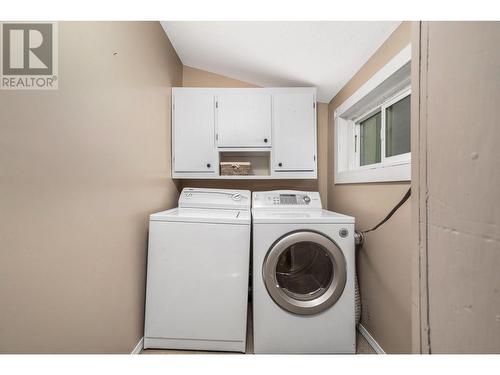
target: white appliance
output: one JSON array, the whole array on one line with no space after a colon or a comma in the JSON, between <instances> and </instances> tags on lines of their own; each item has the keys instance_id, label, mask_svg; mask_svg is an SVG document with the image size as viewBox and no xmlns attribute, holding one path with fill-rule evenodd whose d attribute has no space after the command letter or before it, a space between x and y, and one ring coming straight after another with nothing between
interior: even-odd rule
<instances>
[{"instance_id":1,"label":"white appliance","mask_svg":"<svg viewBox=\"0 0 500 375\"><path fill-rule=\"evenodd\" d=\"M253 193L252 221L253 225L253 321L255 353L355 353L355 306L354 293L355 289L354 218L322 209L319 192L271 191Z\"/></svg>"},{"instance_id":2,"label":"white appliance","mask_svg":"<svg viewBox=\"0 0 500 375\"><path fill-rule=\"evenodd\" d=\"M180 196L178 208L150 215L144 348L151 348L234 351L245 352L249 267L250 237L250 191L241 190L202 189L184 188Z\"/></svg>"}]
</instances>

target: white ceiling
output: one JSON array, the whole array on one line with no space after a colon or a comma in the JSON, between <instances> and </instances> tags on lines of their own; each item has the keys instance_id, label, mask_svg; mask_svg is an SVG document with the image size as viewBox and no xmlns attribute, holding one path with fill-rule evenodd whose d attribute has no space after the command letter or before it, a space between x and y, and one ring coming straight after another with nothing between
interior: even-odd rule
<instances>
[{"instance_id":1,"label":"white ceiling","mask_svg":"<svg viewBox=\"0 0 500 375\"><path fill-rule=\"evenodd\" d=\"M278 21L274 22L258 21L245 22L229 21L165 21L161 23L184 65L208 71L264 87L295 86L314 86L318 88L318 101L329 102L389 36L401 22L371 21L328 21L294 22Z\"/></svg>"}]
</instances>

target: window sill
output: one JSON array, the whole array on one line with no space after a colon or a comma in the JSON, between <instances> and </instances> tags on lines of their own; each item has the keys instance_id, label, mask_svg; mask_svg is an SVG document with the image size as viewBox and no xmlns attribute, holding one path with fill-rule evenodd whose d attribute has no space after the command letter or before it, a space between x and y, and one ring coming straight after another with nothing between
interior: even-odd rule
<instances>
[{"instance_id":1,"label":"window sill","mask_svg":"<svg viewBox=\"0 0 500 375\"><path fill-rule=\"evenodd\" d=\"M411 160L409 161L384 165L367 166L345 171L335 173L334 180L334 184L364 183L385 182L411 181Z\"/></svg>"}]
</instances>

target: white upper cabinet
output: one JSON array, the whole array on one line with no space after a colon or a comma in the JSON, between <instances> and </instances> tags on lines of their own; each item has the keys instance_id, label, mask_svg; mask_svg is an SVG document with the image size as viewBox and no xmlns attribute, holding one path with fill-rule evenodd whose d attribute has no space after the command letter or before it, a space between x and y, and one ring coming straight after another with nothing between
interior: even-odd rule
<instances>
[{"instance_id":1,"label":"white upper cabinet","mask_svg":"<svg viewBox=\"0 0 500 375\"><path fill-rule=\"evenodd\" d=\"M316 106L315 102L316 92L314 88L172 88L172 178L269 179L317 179ZM220 165L223 161L225 168L222 175ZM239 175L242 171L249 174Z\"/></svg>"},{"instance_id":2,"label":"white upper cabinet","mask_svg":"<svg viewBox=\"0 0 500 375\"><path fill-rule=\"evenodd\" d=\"M284 92L273 95L274 133L274 142L273 146L274 154L274 168L276 172L293 171L316 171L316 106L313 92L309 91L292 91L290 92Z\"/></svg>"},{"instance_id":3,"label":"white upper cabinet","mask_svg":"<svg viewBox=\"0 0 500 375\"><path fill-rule=\"evenodd\" d=\"M172 107L173 135L173 171L176 173L190 173L211 174L218 170L215 146L215 97L213 93L203 92L173 91Z\"/></svg>"},{"instance_id":4,"label":"white upper cabinet","mask_svg":"<svg viewBox=\"0 0 500 375\"><path fill-rule=\"evenodd\" d=\"M242 91L219 94L217 100L217 145L221 147L271 147L272 125L272 114L271 110L272 98L270 93L260 93L250 89L248 92Z\"/></svg>"}]
</instances>

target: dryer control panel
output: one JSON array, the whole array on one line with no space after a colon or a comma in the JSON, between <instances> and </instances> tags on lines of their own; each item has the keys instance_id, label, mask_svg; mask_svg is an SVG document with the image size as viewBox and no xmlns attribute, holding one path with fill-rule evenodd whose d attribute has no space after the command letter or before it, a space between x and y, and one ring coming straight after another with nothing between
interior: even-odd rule
<instances>
[{"instance_id":1,"label":"dryer control panel","mask_svg":"<svg viewBox=\"0 0 500 375\"><path fill-rule=\"evenodd\" d=\"M275 190L277 191L255 192L252 194L253 208L257 209L261 208L284 209L290 208L297 209L321 209L322 206L319 192L296 191L286 190Z\"/></svg>"}]
</instances>

